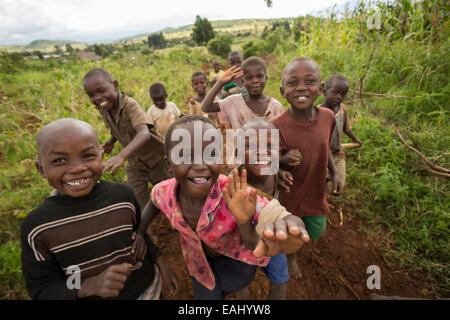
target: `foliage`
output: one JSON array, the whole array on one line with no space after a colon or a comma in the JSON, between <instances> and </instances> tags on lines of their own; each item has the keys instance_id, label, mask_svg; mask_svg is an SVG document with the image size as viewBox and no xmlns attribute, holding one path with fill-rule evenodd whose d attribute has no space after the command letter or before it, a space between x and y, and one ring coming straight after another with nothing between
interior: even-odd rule
<instances>
[{"instance_id":1,"label":"foliage","mask_svg":"<svg viewBox=\"0 0 450 320\"><path fill-rule=\"evenodd\" d=\"M162 49L166 47L167 45L167 41L164 36L162 32L158 32L160 33L154 33L148 36L147 41L149 47L151 48L158 49Z\"/></svg>"},{"instance_id":2,"label":"foliage","mask_svg":"<svg viewBox=\"0 0 450 320\"><path fill-rule=\"evenodd\" d=\"M212 39L208 42L207 47L209 52L215 55L217 55L223 58L226 58L231 51L231 45L233 41L233 39L230 35L226 34L219 34L221 35L217 35Z\"/></svg>"},{"instance_id":3,"label":"foliage","mask_svg":"<svg viewBox=\"0 0 450 320\"><path fill-rule=\"evenodd\" d=\"M215 35L212 25L207 18L201 18L201 17L197 15L192 31L192 39L199 45L204 45L208 43Z\"/></svg>"}]
</instances>

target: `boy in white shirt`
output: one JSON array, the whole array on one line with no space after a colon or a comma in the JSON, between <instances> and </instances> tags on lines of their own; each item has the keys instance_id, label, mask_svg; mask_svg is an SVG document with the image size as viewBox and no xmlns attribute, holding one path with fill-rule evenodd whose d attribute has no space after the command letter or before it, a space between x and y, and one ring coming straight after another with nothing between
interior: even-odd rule
<instances>
[{"instance_id":1,"label":"boy in white shirt","mask_svg":"<svg viewBox=\"0 0 450 320\"><path fill-rule=\"evenodd\" d=\"M151 85L149 90L150 96L154 104L149 108L147 112L150 123L152 123L156 130L161 136L164 141L166 133L168 129L175 120L182 116L182 115L176 104L172 102L166 101L167 97L167 93L165 88L163 84L159 83L156 83Z\"/></svg>"}]
</instances>

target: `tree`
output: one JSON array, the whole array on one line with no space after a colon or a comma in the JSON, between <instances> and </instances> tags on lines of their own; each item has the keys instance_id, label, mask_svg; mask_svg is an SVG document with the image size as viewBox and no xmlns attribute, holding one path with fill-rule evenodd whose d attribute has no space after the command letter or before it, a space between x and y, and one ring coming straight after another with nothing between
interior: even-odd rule
<instances>
[{"instance_id":1,"label":"tree","mask_svg":"<svg viewBox=\"0 0 450 320\"><path fill-rule=\"evenodd\" d=\"M158 32L160 33L154 33L148 36L147 40L149 48L160 49L165 48L167 45L167 41L164 36L162 32Z\"/></svg>"},{"instance_id":2,"label":"tree","mask_svg":"<svg viewBox=\"0 0 450 320\"><path fill-rule=\"evenodd\" d=\"M207 47L209 52L216 55L226 58L231 51L231 45L233 41L232 37L228 34L222 34L215 37L208 42Z\"/></svg>"},{"instance_id":3,"label":"tree","mask_svg":"<svg viewBox=\"0 0 450 320\"><path fill-rule=\"evenodd\" d=\"M208 20L207 18L202 18L198 15L197 14L196 20L194 24L192 35L192 39L199 45L206 45L215 35L212 25Z\"/></svg>"}]
</instances>

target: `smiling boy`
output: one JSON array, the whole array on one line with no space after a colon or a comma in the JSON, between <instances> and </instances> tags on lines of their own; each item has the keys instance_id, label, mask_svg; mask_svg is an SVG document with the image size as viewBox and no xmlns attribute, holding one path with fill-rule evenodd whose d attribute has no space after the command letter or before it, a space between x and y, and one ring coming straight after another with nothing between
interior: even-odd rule
<instances>
[{"instance_id":1,"label":"smiling boy","mask_svg":"<svg viewBox=\"0 0 450 320\"><path fill-rule=\"evenodd\" d=\"M149 199L148 182L154 185L163 180L169 179L172 175L164 156L162 138L150 130L148 117L140 105L134 100L119 90L119 83L105 70L101 68L94 68L85 74L83 81L84 90L101 115L106 125L111 130L111 137L100 146L106 154L111 153L117 140L119 141L123 148L118 154L103 163L103 173L109 170L113 173L124 165L127 160L126 172L128 184L132 189L141 207L144 207Z\"/></svg>"},{"instance_id":2,"label":"smiling boy","mask_svg":"<svg viewBox=\"0 0 450 320\"><path fill-rule=\"evenodd\" d=\"M158 299L161 289L160 272L163 279L169 286L176 285L176 278L158 249L146 235L149 259L137 262L131 250L132 235L140 220L140 207L130 188L124 184L99 181L102 173L102 154L95 130L87 123L73 119L61 119L44 126L37 136L38 159L35 164L39 172L57 192L44 200L40 206L28 214L21 224L21 246L22 270L27 288L32 299L75 299L93 297L126 299L151 298ZM71 275L80 278L79 286L68 286L67 279L76 268L78 273ZM154 266L156 262L159 272Z\"/></svg>"},{"instance_id":3,"label":"smiling boy","mask_svg":"<svg viewBox=\"0 0 450 320\"><path fill-rule=\"evenodd\" d=\"M333 183L333 194L340 194L342 184L329 148L331 138L335 125L335 118L333 112L328 109L314 106L315 99L322 93L323 87L320 70L316 62L308 57L299 57L288 63L282 74L282 84L280 88L281 95L285 98L290 105L289 109L270 121L279 129L280 151L280 166L289 169L293 177L293 183L290 188L290 193L280 192L279 200L288 211L302 218L312 239L317 240L326 229L326 215L329 210L325 192L326 186L327 167ZM300 277L300 270L293 254L288 256L289 271L294 278Z\"/></svg>"}]
</instances>

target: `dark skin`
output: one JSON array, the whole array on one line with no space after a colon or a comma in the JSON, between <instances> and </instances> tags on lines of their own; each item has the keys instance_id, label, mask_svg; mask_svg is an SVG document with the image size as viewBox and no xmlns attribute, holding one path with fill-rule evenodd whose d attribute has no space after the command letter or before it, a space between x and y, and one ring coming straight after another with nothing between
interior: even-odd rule
<instances>
[{"instance_id":1,"label":"dark skin","mask_svg":"<svg viewBox=\"0 0 450 320\"><path fill-rule=\"evenodd\" d=\"M214 102L214 98L222 89L225 84L229 83L235 79L243 76L244 82L244 87L246 88L247 94L243 94L244 100L249 108L256 114L263 115L266 111L271 98L263 94L263 91L268 78L267 77L264 67L257 65L249 65L245 71L236 66L234 66L227 70L225 72L207 94L202 104L202 111L207 112L218 112L220 109L218 102Z\"/></svg>"},{"instance_id":2,"label":"dark skin","mask_svg":"<svg viewBox=\"0 0 450 320\"><path fill-rule=\"evenodd\" d=\"M168 159L179 186L177 198L184 218L195 232L204 203L219 175L220 167L216 164L187 164L183 163L175 165L173 161ZM309 241L309 237L301 221L289 216L272 224L268 224L265 228L261 242L255 247L253 252L256 257L269 256L284 252L292 252L298 250L303 243ZM246 174L245 169L241 177L236 169L233 176L228 177L229 185L223 189L223 194L228 207L239 226L250 230L254 230L251 220L256 208L256 194L254 190L249 193L247 189ZM136 257L143 257L145 253L142 240L143 235L153 219L157 215L159 210L150 200L143 211L142 219L136 235L136 240L132 247L136 252ZM192 139L194 139L194 123L184 123L180 128L185 129L190 133ZM247 234L244 231L242 239L243 243L252 242L253 233ZM213 125L202 124L203 130L213 128ZM203 141L202 155L204 149L210 142ZM214 249L208 248L207 254ZM191 149L191 156L195 150ZM173 142L171 148L177 143ZM194 148L193 143L190 144Z\"/></svg>"},{"instance_id":3,"label":"dark skin","mask_svg":"<svg viewBox=\"0 0 450 320\"><path fill-rule=\"evenodd\" d=\"M116 121L119 109L119 85L117 81L110 82L100 76L96 76L85 79L83 83L84 89L93 104L100 108L107 110ZM151 137L150 132L146 124L140 124L135 129L137 133L133 139L120 153L104 162L103 167L103 173L105 173L109 170L113 173L123 166L127 158L134 153L146 143ZM101 146L105 154L108 154L112 152L116 139L113 135Z\"/></svg>"},{"instance_id":4,"label":"dark skin","mask_svg":"<svg viewBox=\"0 0 450 320\"><path fill-rule=\"evenodd\" d=\"M290 106L288 110L293 117L300 120L309 122L315 120L318 113L317 109L313 103L322 92L324 86L322 82L319 68L313 61L305 60L292 62L288 64L283 72L282 83L280 90L281 95L289 102ZM331 179L333 186L332 194L339 195L342 190L342 182L335 165L331 152L329 150L328 157L328 168L330 172ZM289 271L292 277L297 278L301 277L300 269L297 262L295 253L288 255ZM289 167L289 162L286 162L286 157L280 157L280 164L282 160L284 165ZM295 160L291 154L291 161ZM294 152L300 152L300 149ZM300 164L301 156L298 164Z\"/></svg>"},{"instance_id":5,"label":"dark skin","mask_svg":"<svg viewBox=\"0 0 450 320\"><path fill-rule=\"evenodd\" d=\"M327 108L331 110L336 114L340 111L340 106L344 99L349 89L349 85L348 81L338 80L334 80L329 87L325 87L324 93L325 99L324 103L320 106ZM362 146L362 141L355 136L351 129L343 132L355 143L359 144L358 148Z\"/></svg>"},{"instance_id":6,"label":"dark skin","mask_svg":"<svg viewBox=\"0 0 450 320\"><path fill-rule=\"evenodd\" d=\"M208 83L206 78L202 75L199 75L192 78L191 83L194 90L197 94L196 96L191 99L193 99L201 103L204 99L206 96L206 91L207 85Z\"/></svg>"},{"instance_id":7,"label":"dark skin","mask_svg":"<svg viewBox=\"0 0 450 320\"><path fill-rule=\"evenodd\" d=\"M36 163L36 167L43 178L47 179L52 187L56 189L58 195L65 195L75 198L87 196L100 178L102 173L102 154L95 129L87 123L72 119L60 119L44 127L39 133L37 138L39 153L39 159ZM123 263L110 266L98 275L84 279L77 293L77 298L83 298L91 296L98 296L104 298L110 298L118 296L131 272L131 264ZM162 273L169 275L174 274L162 256L157 259L157 264ZM72 182L79 182L81 178L86 182L76 185ZM173 278L168 275L167 279Z\"/></svg>"}]
</instances>

